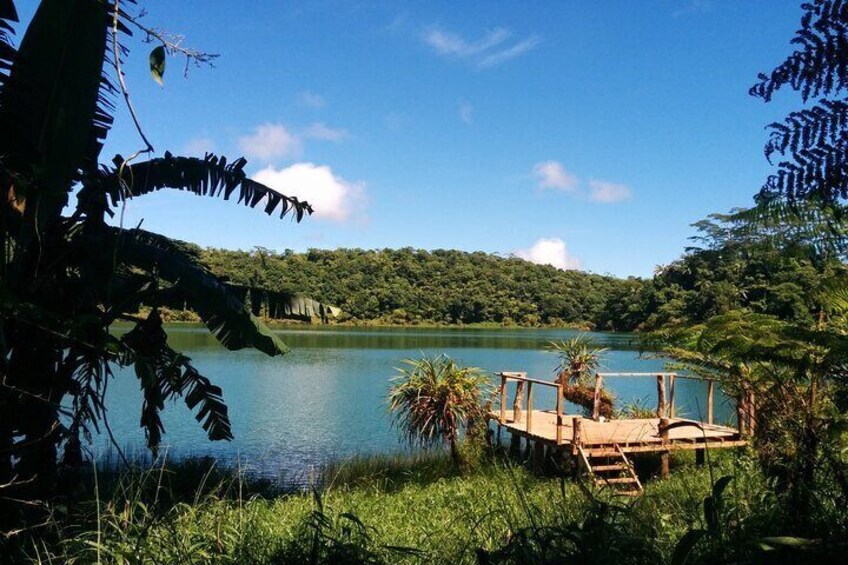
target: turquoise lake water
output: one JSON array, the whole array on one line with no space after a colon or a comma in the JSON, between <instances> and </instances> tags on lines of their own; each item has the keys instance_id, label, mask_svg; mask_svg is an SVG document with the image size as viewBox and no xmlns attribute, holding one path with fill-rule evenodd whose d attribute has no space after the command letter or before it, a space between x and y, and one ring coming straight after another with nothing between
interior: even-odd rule
<instances>
[{"instance_id":1,"label":"turquoise lake water","mask_svg":"<svg viewBox=\"0 0 848 565\"><path fill-rule=\"evenodd\" d=\"M271 358L252 350L228 352L203 327L173 326L168 328L170 345L189 356L201 373L223 388L224 398L229 407L235 439L230 442L210 442L183 403L169 404L163 415L166 431L163 441L169 457L209 455L229 463L238 463L260 474L295 482L301 481L326 461L361 454L402 451L403 446L387 415L384 402L391 379L404 359L446 352L461 364L479 367L487 371L525 371L533 378L553 380L557 357L544 349L549 341L573 338L579 332L557 329L390 329L328 328L288 329L277 332L292 349L289 355ZM143 452L144 435L139 426L141 395L133 370L120 370L109 386L106 400L109 424L120 447L133 453ZM663 370L663 360L639 357L632 334L591 333L600 345L610 348L602 360L604 372L653 372ZM618 404L638 401L650 408L656 407L656 380L649 378L609 378L604 384L614 392ZM677 414L697 417L706 407L706 384L697 381L679 380L676 394ZM536 408L554 408L554 395L544 389L534 393ZM717 395L716 422L729 421L732 408ZM94 451L101 454L110 442L101 435L95 442ZM580 413L572 406L568 413Z\"/></svg>"}]
</instances>

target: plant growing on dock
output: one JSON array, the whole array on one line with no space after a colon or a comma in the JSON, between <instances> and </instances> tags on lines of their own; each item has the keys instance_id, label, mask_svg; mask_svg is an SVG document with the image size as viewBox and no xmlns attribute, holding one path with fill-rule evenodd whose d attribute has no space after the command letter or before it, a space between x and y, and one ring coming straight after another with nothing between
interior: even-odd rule
<instances>
[{"instance_id":1,"label":"plant growing on dock","mask_svg":"<svg viewBox=\"0 0 848 565\"><path fill-rule=\"evenodd\" d=\"M593 372L599 367L601 356L609 349L597 347L593 339L583 334L569 340L553 341L549 343L548 349L558 355L560 361L556 370L559 383L564 384L568 383L588 385Z\"/></svg>"},{"instance_id":2,"label":"plant growing on dock","mask_svg":"<svg viewBox=\"0 0 848 565\"><path fill-rule=\"evenodd\" d=\"M460 366L447 355L442 354L431 358L425 357L418 360L404 360L406 367L397 369L400 374L392 379L393 384L388 393L388 405L394 419L394 424L401 432L410 445L427 448L439 444L447 444L454 462L461 463L461 457L458 445L462 431L478 426L484 417L484 411L481 402L489 385L489 379L480 369Z\"/></svg>"},{"instance_id":3,"label":"plant growing on dock","mask_svg":"<svg viewBox=\"0 0 848 565\"><path fill-rule=\"evenodd\" d=\"M563 386L563 395L565 399L590 411L594 408L594 384L590 381L600 365L601 356L609 349L597 347L592 339L586 335L582 334L572 339L550 342L548 349L559 356L559 364L555 370L557 375L556 382ZM612 417L614 404L612 395L607 390L601 390L601 400L600 415L608 418Z\"/></svg>"}]
</instances>

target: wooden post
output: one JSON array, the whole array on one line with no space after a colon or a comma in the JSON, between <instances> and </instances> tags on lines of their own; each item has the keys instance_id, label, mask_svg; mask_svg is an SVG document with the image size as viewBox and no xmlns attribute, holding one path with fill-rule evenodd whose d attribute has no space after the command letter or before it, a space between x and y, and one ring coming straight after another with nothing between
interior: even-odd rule
<instances>
[{"instance_id":1,"label":"wooden post","mask_svg":"<svg viewBox=\"0 0 848 565\"><path fill-rule=\"evenodd\" d=\"M598 421L600 416L601 396L602 382L602 377L600 373L596 373L595 378L595 384L593 402L593 409L592 418L594 421Z\"/></svg>"},{"instance_id":2,"label":"wooden post","mask_svg":"<svg viewBox=\"0 0 848 565\"><path fill-rule=\"evenodd\" d=\"M750 437L754 437L756 426L756 400L754 391L749 389L748 394L748 399L746 404L748 420L747 425L747 431Z\"/></svg>"},{"instance_id":3,"label":"wooden post","mask_svg":"<svg viewBox=\"0 0 848 565\"><path fill-rule=\"evenodd\" d=\"M578 452L578 448L582 446L582 417L572 417L573 434L572 435L572 454L577 456Z\"/></svg>"},{"instance_id":4,"label":"wooden post","mask_svg":"<svg viewBox=\"0 0 848 565\"><path fill-rule=\"evenodd\" d=\"M714 424L714 381L709 379L708 384L707 414L707 424Z\"/></svg>"},{"instance_id":5,"label":"wooden post","mask_svg":"<svg viewBox=\"0 0 848 565\"><path fill-rule=\"evenodd\" d=\"M666 417L666 402L665 381L665 377L662 373L657 376L657 388L658 396L657 413L657 418L662 418Z\"/></svg>"},{"instance_id":6,"label":"wooden post","mask_svg":"<svg viewBox=\"0 0 848 565\"><path fill-rule=\"evenodd\" d=\"M675 409L675 394L676 374L670 374L669 377L669 418L674 418L676 410Z\"/></svg>"},{"instance_id":7,"label":"wooden post","mask_svg":"<svg viewBox=\"0 0 848 565\"><path fill-rule=\"evenodd\" d=\"M507 378L505 374L501 373L500 400L500 423L503 424L505 423L506 415L506 386Z\"/></svg>"},{"instance_id":8,"label":"wooden post","mask_svg":"<svg viewBox=\"0 0 848 565\"><path fill-rule=\"evenodd\" d=\"M703 466L705 462L705 448L695 449L695 458L696 466Z\"/></svg>"},{"instance_id":9,"label":"wooden post","mask_svg":"<svg viewBox=\"0 0 848 565\"><path fill-rule=\"evenodd\" d=\"M737 419L739 432L741 436L747 436L747 431L746 427L747 421L747 415L746 417L747 409L746 405L747 399L747 392L743 389L742 393L739 395L737 403Z\"/></svg>"},{"instance_id":10,"label":"wooden post","mask_svg":"<svg viewBox=\"0 0 848 565\"><path fill-rule=\"evenodd\" d=\"M517 382L515 396L513 404L513 422L516 423L520 422L522 418L522 414L521 405L523 398L523 392L525 381L519 379Z\"/></svg>"},{"instance_id":11,"label":"wooden post","mask_svg":"<svg viewBox=\"0 0 848 565\"><path fill-rule=\"evenodd\" d=\"M556 411L556 438L557 446L562 444L563 409L563 404L562 387L560 384L556 389L557 390Z\"/></svg>"},{"instance_id":12,"label":"wooden post","mask_svg":"<svg viewBox=\"0 0 848 565\"><path fill-rule=\"evenodd\" d=\"M526 426L526 430L529 434L532 429L533 407L533 383L528 381L527 390L527 409Z\"/></svg>"},{"instance_id":13,"label":"wooden post","mask_svg":"<svg viewBox=\"0 0 848 565\"><path fill-rule=\"evenodd\" d=\"M661 417L659 421L659 430L661 439L663 445L667 445L669 437L668 427L670 423L669 419L665 417ZM661 452L661 478L666 479L669 475L670 470L669 467L669 459L670 455L667 448Z\"/></svg>"},{"instance_id":14,"label":"wooden post","mask_svg":"<svg viewBox=\"0 0 848 565\"><path fill-rule=\"evenodd\" d=\"M545 462L545 448L544 443L538 440L534 442L533 459L533 463L536 468L540 470L544 468Z\"/></svg>"},{"instance_id":15,"label":"wooden post","mask_svg":"<svg viewBox=\"0 0 848 565\"><path fill-rule=\"evenodd\" d=\"M520 457L521 453L521 439L519 435L515 432L511 432L510 455L514 457Z\"/></svg>"}]
</instances>

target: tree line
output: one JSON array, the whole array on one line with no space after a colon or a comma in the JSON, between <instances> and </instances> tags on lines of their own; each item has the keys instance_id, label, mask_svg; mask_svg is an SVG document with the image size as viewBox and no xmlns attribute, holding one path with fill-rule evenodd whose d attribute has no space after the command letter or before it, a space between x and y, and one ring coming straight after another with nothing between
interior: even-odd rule
<instances>
[{"instance_id":1,"label":"tree line","mask_svg":"<svg viewBox=\"0 0 848 565\"><path fill-rule=\"evenodd\" d=\"M737 217L716 215L695 225L700 235L680 259L658 269L653 278L619 278L534 264L518 258L454 250L425 251L410 248L373 250L349 249L274 252L260 247L250 252L207 248L198 252L211 271L238 287L262 288L287 295L301 294L342 309L341 321L395 324L491 324L529 326L567 326L616 331L651 330L671 324L695 323L738 309L773 315L791 322L812 323L821 311L814 282L846 270L840 257L818 258L809 245L782 246L769 238L752 236L732 227L740 222Z\"/></svg>"}]
</instances>

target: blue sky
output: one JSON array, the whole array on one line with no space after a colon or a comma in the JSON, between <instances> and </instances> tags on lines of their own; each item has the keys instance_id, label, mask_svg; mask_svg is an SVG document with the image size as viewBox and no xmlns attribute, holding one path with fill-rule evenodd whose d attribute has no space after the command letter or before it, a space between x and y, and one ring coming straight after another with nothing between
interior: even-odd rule
<instances>
[{"instance_id":1,"label":"blue sky","mask_svg":"<svg viewBox=\"0 0 848 565\"><path fill-rule=\"evenodd\" d=\"M146 133L158 152L202 154L206 150L249 158L249 173L283 191L312 200L318 213L298 225L221 201L168 191L129 202L123 222L208 246L248 249L258 245L276 250L318 248L453 248L519 255L600 273L647 276L680 255L693 232L689 225L711 213L749 204L770 169L762 154L766 126L798 104L789 94L768 105L746 94L758 72L772 69L790 52L788 41L800 21L799 2L702 0L511 2L244 2L156 0L145 3L144 24L185 35L187 46L221 54L214 68L192 68L184 79L181 59L169 57L163 89L152 80L147 69L148 45L133 39L126 69L130 91ZM126 113L122 108L103 156L128 155L142 146ZM24 22L33 7L17 3Z\"/></svg>"}]
</instances>

